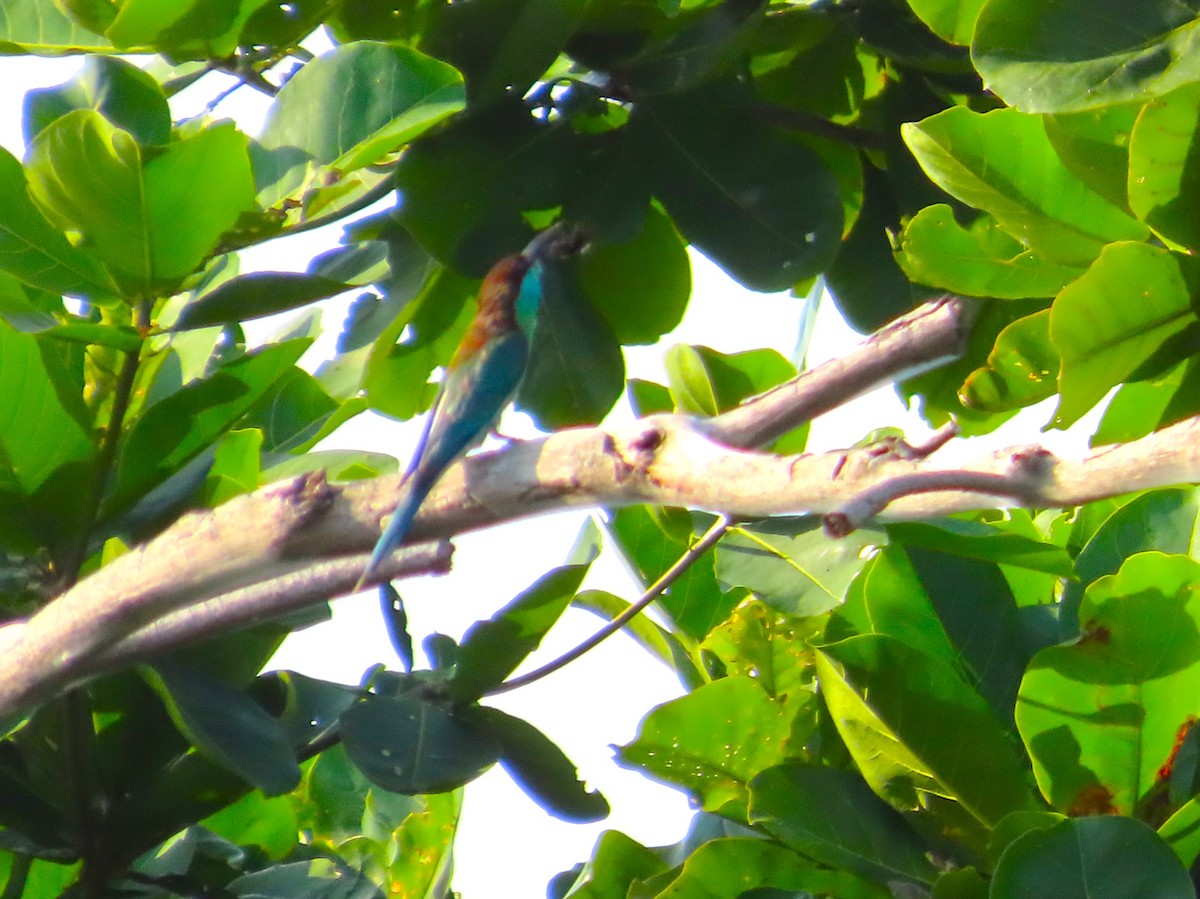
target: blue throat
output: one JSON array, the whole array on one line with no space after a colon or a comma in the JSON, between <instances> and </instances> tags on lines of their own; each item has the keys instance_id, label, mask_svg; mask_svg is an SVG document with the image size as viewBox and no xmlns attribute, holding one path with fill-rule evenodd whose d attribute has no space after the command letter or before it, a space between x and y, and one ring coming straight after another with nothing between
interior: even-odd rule
<instances>
[{"instance_id":1,"label":"blue throat","mask_svg":"<svg viewBox=\"0 0 1200 899\"><path fill-rule=\"evenodd\" d=\"M521 281L519 292L515 304L515 312L518 325L527 338L532 339L538 312L543 298L547 272L541 261L536 260Z\"/></svg>"}]
</instances>

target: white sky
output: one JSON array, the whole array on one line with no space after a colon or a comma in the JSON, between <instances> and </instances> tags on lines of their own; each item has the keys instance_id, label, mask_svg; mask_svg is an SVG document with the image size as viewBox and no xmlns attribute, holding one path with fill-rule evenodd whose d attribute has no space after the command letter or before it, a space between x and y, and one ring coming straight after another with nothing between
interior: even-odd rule
<instances>
[{"instance_id":1,"label":"white sky","mask_svg":"<svg viewBox=\"0 0 1200 899\"><path fill-rule=\"evenodd\" d=\"M531 721L565 749L590 784L603 790L613 807L611 818L593 825L570 825L551 818L526 797L498 766L467 788L457 852L455 887L466 896L540 896L550 876L587 859L601 830L616 828L651 846L681 839L692 815L682 794L615 766L609 745L633 739L639 720L650 708L681 693L674 676L621 634L553 677L494 701L496 706ZM575 511L504 526L456 539L455 570L445 577L416 579L397 584L405 599L415 640L436 630L458 638L477 618L486 618L552 566L562 562L588 512ZM702 343L726 353L768 344L790 357L796 341L803 301L784 295L760 296L741 289L711 263L693 253L695 293L684 322L658 346L628 351L629 375L663 381L661 361L664 348L678 342ZM379 660L398 668L372 593L335 602L332 622L289 637L276 660L278 666L341 682L356 683L365 669ZM872 428L893 424L918 439L927 431L886 386L814 424L811 449L846 447ZM323 448L355 448L389 452L405 463L418 435L417 423L399 424L366 414L344 426ZM341 228L273 242L243 255L243 271L269 269L296 270L315 254L335 245ZM74 73L78 60L4 59L0 68L22 90L61 83ZM857 339L828 303L823 303L810 351L814 362L841 354ZM600 621L587 613L570 610L530 664L550 660L591 633ZM21 91L0 91L0 143L21 157ZM253 134L269 102L265 97L245 87L219 108ZM1021 416L989 444L1022 443L1045 439L1036 429L1050 417L1052 407L1044 405ZM634 599L632 584L620 565L610 558L599 561L585 585ZM328 332L305 359L313 366L330 353L347 301L329 302L324 316ZM176 116L194 113L212 93L204 81L175 105ZM1078 452L1083 446L1078 427L1070 436L1055 435L1055 449ZM522 423L509 420L502 429L512 434ZM262 338L271 325L253 329Z\"/></svg>"}]
</instances>

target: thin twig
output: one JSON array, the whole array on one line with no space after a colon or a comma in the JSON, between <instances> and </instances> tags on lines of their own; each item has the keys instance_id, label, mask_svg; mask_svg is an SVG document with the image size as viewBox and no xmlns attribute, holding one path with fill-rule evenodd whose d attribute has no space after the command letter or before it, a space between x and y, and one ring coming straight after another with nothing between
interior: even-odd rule
<instances>
[{"instance_id":1,"label":"thin twig","mask_svg":"<svg viewBox=\"0 0 1200 899\"><path fill-rule=\"evenodd\" d=\"M621 629L656 599L724 536L733 522L730 516L722 515L713 524L706 533L648 588L637 601L591 636L549 663L526 674L512 678L489 691L486 696L499 695L533 683L559 670L580 657Z\"/></svg>"}]
</instances>

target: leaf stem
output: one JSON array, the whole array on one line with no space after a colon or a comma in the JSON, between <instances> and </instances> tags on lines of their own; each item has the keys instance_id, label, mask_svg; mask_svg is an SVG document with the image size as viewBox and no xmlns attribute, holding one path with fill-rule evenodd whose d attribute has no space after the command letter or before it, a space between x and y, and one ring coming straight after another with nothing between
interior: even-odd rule
<instances>
[{"instance_id":1,"label":"leaf stem","mask_svg":"<svg viewBox=\"0 0 1200 899\"><path fill-rule=\"evenodd\" d=\"M727 515L721 515L703 536L686 551L654 583L650 585L638 600L594 634L551 662L526 674L508 680L489 691L486 696L502 694L533 683L559 670L582 656L613 634L620 630L657 598L723 537L732 525L732 518Z\"/></svg>"}]
</instances>

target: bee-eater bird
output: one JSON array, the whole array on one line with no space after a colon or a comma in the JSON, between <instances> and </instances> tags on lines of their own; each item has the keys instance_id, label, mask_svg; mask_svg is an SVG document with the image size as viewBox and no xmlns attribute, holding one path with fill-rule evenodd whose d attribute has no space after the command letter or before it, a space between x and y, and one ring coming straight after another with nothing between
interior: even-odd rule
<instances>
[{"instance_id":1,"label":"bee-eater bird","mask_svg":"<svg viewBox=\"0 0 1200 899\"><path fill-rule=\"evenodd\" d=\"M540 234L520 253L499 260L484 278L478 295L477 311L449 364L417 447L405 475L391 521L379 539L355 589L371 578L381 561L404 541L422 503L445 470L485 436L515 393L525 371L530 344L546 285L546 263L580 251L586 241L581 230L560 222Z\"/></svg>"}]
</instances>

